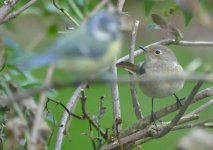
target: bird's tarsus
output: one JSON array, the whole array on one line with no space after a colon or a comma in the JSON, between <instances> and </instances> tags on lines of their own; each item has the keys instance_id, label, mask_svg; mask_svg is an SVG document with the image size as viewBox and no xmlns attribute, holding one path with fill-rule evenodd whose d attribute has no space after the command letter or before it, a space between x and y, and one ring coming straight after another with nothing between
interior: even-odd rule
<instances>
[{"instance_id":1,"label":"bird's tarsus","mask_svg":"<svg viewBox=\"0 0 213 150\"><path fill-rule=\"evenodd\" d=\"M179 107L183 106L183 104L182 100L186 99L185 98L181 98L181 99L175 94L173 94L176 99L177 105Z\"/></svg>"}]
</instances>

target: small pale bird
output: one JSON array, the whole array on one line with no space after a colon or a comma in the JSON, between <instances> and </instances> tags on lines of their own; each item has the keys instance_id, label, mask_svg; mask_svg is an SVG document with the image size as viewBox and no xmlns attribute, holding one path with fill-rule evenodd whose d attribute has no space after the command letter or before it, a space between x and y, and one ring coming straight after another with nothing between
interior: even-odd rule
<instances>
[{"instance_id":1,"label":"small pale bird","mask_svg":"<svg viewBox=\"0 0 213 150\"><path fill-rule=\"evenodd\" d=\"M89 78L91 75L96 74L105 67L110 65L114 59L121 49L122 41L122 34L119 26L119 22L118 18L116 14L112 12L103 11L98 13L94 16L90 17L87 22L77 29L69 32L69 33L61 35L50 47L46 49L43 53L35 55L29 58L19 59L14 62L18 67L24 70L28 70L33 68L37 68L46 65L51 64L55 64L58 68L69 71L75 75L78 79L82 79Z\"/></svg>"},{"instance_id":2,"label":"small pale bird","mask_svg":"<svg viewBox=\"0 0 213 150\"><path fill-rule=\"evenodd\" d=\"M151 115L153 120L157 119L154 113L154 99L157 98L164 98L171 95L174 95L179 105L181 105L181 102L174 92L176 92L182 89L184 85L185 80L167 80L163 81L162 78L163 77L176 75L184 73L184 71L182 67L179 63L174 53L168 48L162 45L154 45L147 48L139 47L144 51L145 59L144 61L139 63L136 65L133 64L128 62L122 62L116 65L119 67L125 68L131 72L136 73L136 74L139 78L144 79L144 81L142 80L139 85L143 93L148 96L152 97L152 111Z\"/></svg>"}]
</instances>

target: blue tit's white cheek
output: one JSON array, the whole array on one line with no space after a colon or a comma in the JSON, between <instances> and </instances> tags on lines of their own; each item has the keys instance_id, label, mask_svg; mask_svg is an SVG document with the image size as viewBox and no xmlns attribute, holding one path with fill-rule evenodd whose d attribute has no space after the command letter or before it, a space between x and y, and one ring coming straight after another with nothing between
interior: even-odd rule
<instances>
[{"instance_id":1,"label":"blue tit's white cheek","mask_svg":"<svg viewBox=\"0 0 213 150\"><path fill-rule=\"evenodd\" d=\"M102 30L98 29L95 30L97 31L93 31L93 35L97 40L102 41L109 41L111 38L110 33L108 33Z\"/></svg>"}]
</instances>

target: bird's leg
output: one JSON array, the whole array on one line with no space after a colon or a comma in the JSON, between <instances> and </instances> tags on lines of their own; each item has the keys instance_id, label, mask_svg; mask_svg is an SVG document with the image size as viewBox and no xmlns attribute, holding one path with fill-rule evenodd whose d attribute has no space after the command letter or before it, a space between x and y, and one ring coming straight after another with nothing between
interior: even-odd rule
<instances>
[{"instance_id":1,"label":"bird's leg","mask_svg":"<svg viewBox=\"0 0 213 150\"><path fill-rule=\"evenodd\" d=\"M181 107L183 104L181 100L185 99L186 98L181 98L180 100L176 94L173 94L176 99L178 107Z\"/></svg>"},{"instance_id":2,"label":"bird's leg","mask_svg":"<svg viewBox=\"0 0 213 150\"><path fill-rule=\"evenodd\" d=\"M154 98L152 96L152 104L151 117L151 122L152 120L154 124L156 127L156 122L157 118L154 112Z\"/></svg>"}]
</instances>

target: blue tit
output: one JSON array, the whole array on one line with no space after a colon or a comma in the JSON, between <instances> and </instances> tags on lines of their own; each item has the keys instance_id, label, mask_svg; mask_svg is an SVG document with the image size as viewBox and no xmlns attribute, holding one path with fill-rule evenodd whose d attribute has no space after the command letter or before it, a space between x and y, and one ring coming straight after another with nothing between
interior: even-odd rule
<instances>
[{"instance_id":1,"label":"blue tit","mask_svg":"<svg viewBox=\"0 0 213 150\"><path fill-rule=\"evenodd\" d=\"M117 17L114 13L105 11L97 14L88 19L87 22L77 29L70 32L66 34L61 35L54 43L51 47L46 49L42 54L37 54L36 56L16 62L19 68L26 70L27 69L37 68L46 65L50 64L54 64L60 69L66 70L72 73L78 77L87 78L94 74L97 74L101 69L110 65L113 61L116 56L119 52L121 48L122 42L122 35L119 24L119 21Z\"/></svg>"}]
</instances>

